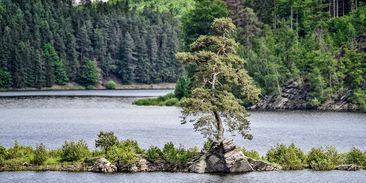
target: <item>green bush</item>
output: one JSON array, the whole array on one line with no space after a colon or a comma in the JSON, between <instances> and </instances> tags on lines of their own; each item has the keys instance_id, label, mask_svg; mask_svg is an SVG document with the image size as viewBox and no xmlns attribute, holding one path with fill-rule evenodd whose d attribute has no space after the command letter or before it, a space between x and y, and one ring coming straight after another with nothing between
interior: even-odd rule
<instances>
[{"instance_id":1,"label":"green bush","mask_svg":"<svg viewBox=\"0 0 366 183\"><path fill-rule=\"evenodd\" d=\"M213 145L214 141L212 139L208 139L204 144L204 149L206 152L210 151Z\"/></svg>"},{"instance_id":2,"label":"green bush","mask_svg":"<svg viewBox=\"0 0 366 183\"><path fill-rule=\"evenodd\" d=\"M152 98L136 100L134 103L135 105L146 106L175 106L179 105L179 101L172 92L168 94L163 96L161 96L157 98Z\"/></svg>"},{"instance_id":3,"label":"green bush","mask_svg":"<svg viewBox=\"0 0 366 183\"><path fill-rule=\"evenodd\" d=\"M95 144L96 148L101 148L105 151L105 155L109 149L113 146L118 144L118 139L114 134L113 132L102 132L102 131L98 134L98 138L95 140Z\"/></svg>"},{"instance_id":4,"label":"green bush","mask_svg":"<svg viewBox=\"0 0 366 183\"><path fill-rule=\"evenodd\" d=\"M107 153L107 159L109 159L111 161L120 165L130 165L134 163L138 160L138 156L141 154L143 154L143 150L141 149L136 141L130 140L124 140L126 141L121 141L119 144L112 146L110 150Z\"/></svg>"},{"instance_id":5,"label":"green bush","mask_svg":"<svg viewBox=\"0 0 366 183\"><path fill-rule=\"evenodd\" d=\"M151 162L155 162L158 158L162 157L163 153L160 149L161 148L159 148L155 146L152 146L147 150L146 155L147 160L149 160Z\"/></svg>"},{"instance_id":6,"label":"green bush","mask_svg":"<svg viewBox=\"0 0 366 183\"><path fill-rule=\"evenodd\" d=\"M361 166L366 167L366 152L362 152L359 148L353 147L350 152L349 151L346 155L346 163L351 164L357 165Z\"/></svg>"},{"instance_id":7,"label":"green bush","mask_svg":"<svg viewBox=\"0 0 366 183\"><path fill-rule=\"evenodd\" d=\"M88 157L89 153L90 153L87 145L84 141L80 140L79 142L68 142L66 141L62 148L61 159L61 161L71 162L76 161L82 160L84 158Z\"/></svg>"},{"instance_id":8,"label":"green bush","mask_svg":"<svg viewBox=\"0 0 366 183\"><path fill-rule=\"evenodd\" d=\"M187 165L188 161L194 157L198 154L198 149L196 148L194 148L186 150L183 148L177 148L177 150L172 142L168 142L170 143L165 144L163 150L163 157L166 161L172 165L179 167L183 167Z\"/></svg>"},{"instance_id":9,"label":"green bush","mask_svg":"<svg viewBox=\"0 0 366 183\"><path fill-rule=\"evenodd\" d=\"M176 98L173 98L169 99L162 103L164 106L177 106L179 102L180 101Z\"/></svg>"},{"instance_id":10,"label":"green bush","mask_svg":"<svg viewBox=\"0 0 366 183\"><path fill-rule=\"evenodd\" d=\"M242 151L244 155L255 160L260 160L261 158L258 152L254 150L247 150L244 148L243 147Z\"/></svg>"},{"instance_id":11,"label":"green bush","mask_svg":"<svg viewBox=\"0 0 366 183\"><path fill-rule=\"evenodd\" d=\"M0 166L4 165L5 161L6 153L6 148L4 148L4 147L0 145Z\"/></svg>"},{"instance_id":12,"label":"green bush","mask_svg":"<svg viewBox=\"0 0 366 183\"><path fill-rule=\"evenodd\" d=\"M110 80L106 83L105 87L110 90L113 90L117 88L117 84L112 80Z\"/></svg>"},{"instance_id":13,"label":"green bush","mask_svg":"<svg viewBox=\"0 0 366 183\"><path fill-rule=\"evenodd\" d=\"M322 148L312 148L310 152L308 153L307 158L307 162L310 168L316 170L331 170L335 168L335 166L339 165L340 164L340 160L341 158L337 151L334 147L327 147L326 149Z\"/></svg>"},{"instance_id":14,"label":"green bush","mask_svg":"<svg viewBox=\"0 0 366 183\"><path fill-rule=\"evenodd\" d=\"M32 163L36 165L40 165L44 164L44 163L47 159L48 155L47 157L47 152L45 146L42 144L41 144L37 146L34 152L34 156L32 162Z\"/></svg>"},{"instance_id":15,"label":"green bush","mask_svg":"<svg viewBox=\"0 0 366 183\"><path fill-rule=\"evenodd\" d=\"M12 147L7 150L7 154L5 159L9 159L7 160L14 159L25 159L23 160L27 161L31 159L33 155L33 151L32 147L28 146L25 146L19 145L17 141L16 141L13 147Z\"/></svg>"},{"instance_id":16,"label":"green bush","mask_svg":"<svg viewBox=\"0 0 366 183\"><path fill-rule=\"evenodd\" d=\"M269 162L279 164L285 170L299 170L304 168L304 166L305 156L303 152L293 144L289 146L283 145L285 144L280 144L275 147L271 148L266 154L266 158Z\"/></svg>"}]
</instances>

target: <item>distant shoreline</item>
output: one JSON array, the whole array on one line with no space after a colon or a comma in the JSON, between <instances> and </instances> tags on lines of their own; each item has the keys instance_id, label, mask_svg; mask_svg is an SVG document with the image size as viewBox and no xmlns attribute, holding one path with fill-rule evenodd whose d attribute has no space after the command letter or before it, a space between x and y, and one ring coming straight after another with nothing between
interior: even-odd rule
<instances>
[{"instance_id":1,"label":"distant shoreline","mask_svg":"<svg viewBox=\"0 0 366 183\"><path fill-rule=\"evenodd\" d=\"M63 86L57 85L51 87L37 88L18 88L4 89L0 89L0 92L12 92L39 91L74 91L89 90L93 91L94 90L110 90L103 87L105 86L99 85L94 88L90 89L86 87L74 83L70 83L68 84ZM172 91L175 87L175 83L161 83L157 84L125 84L127 85L118 84L115 90L167 90L172 89Z\"/></svg>"}]
</instances>

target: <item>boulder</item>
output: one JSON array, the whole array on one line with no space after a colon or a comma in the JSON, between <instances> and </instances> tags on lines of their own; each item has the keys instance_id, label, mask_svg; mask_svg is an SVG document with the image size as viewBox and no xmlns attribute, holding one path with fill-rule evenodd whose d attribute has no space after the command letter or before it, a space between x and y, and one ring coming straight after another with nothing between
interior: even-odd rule
<instances>
[{"instance_id":1,"label":"boulder","mask_svg":"<svg viewBox=\"0 0 366 183\"><path fill-rule=\"evenodd\" d=\"M337 170L352 171L357 171L361 169L361 167L357 165L347 164L349 165L340 165L335 168Z\"/></svg>"},{"instance_id":2,"label":"boulder","mask_svg":"<svg viewBox=\"0 0 366 183\"><path fill-rule=\"evenodd\" d=\"M103 173L110 173L115 172L117 171L117 167L109 162L107 159L103 158L99 158L99 160L98 158L92 167L91 170L92 172Z\"/></svg>"},{"instance_id":3,"label":"boulder","mask_svg":"<svg viewBox=\"0 0 366 183\"><path fill-rule=\"evenodd\" d=\"M262 171L274 171L280 169L270 164L263 161L251 159L252 158L248 158L248 161L254 170L257 171L261 172Z\"/></svg>"},{"instance_id":4,"label":"boulder","mask_svg":"<svg viewBox=\"0 0 366 183\"><path fill-rule=\"evenodd\" d=\"M254 171L252 167L248 161L247 157L245 157L241 150L235 146L233 142L229 140L224 140L221 142L215 142L212 147L210 151L204 154L198 159L192 163L188 170L188 171L196 173L242 173Z\"/></svg>"},{"instance_id":5,"label":"boulder","mask_svg":"<svg viewBox=\"0 0 366 183\"><path fill-rule=\"evenodd\" d=\"M118 167L119 171L124 172L133 172L131 173L141 172L150 171L149 166L150 168L150 163L144 158L140 157L139 160L134 163L130 165L121 165Z\"/></svg>"}]
</instances>

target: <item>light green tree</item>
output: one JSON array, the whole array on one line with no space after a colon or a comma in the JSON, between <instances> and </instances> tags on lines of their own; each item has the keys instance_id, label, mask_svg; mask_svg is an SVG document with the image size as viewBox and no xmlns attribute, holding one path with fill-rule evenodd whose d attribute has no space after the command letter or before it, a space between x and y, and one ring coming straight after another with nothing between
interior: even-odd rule
<instances>
[{"instance_id":1,"label":"light green tree","mask_svg":"<svg viewBox=\"0 0 366 183\"><path fill-rule=\"evenodd\" d=\"M200 36L191 46L192 52L182 52L177 54L177 60L185 64L191 64L195 65L196 69L191 79L192 85L192 94L187 98L182 100L182 123L193 122L195 131L199 131L207 137L215 139L220 142L224 139L224 123L227 127L227 130L233 134L237 132L246 139L252 139L252 135L249 132L249 127L248 114L246 110L240 103L241 99L252 100L257 100L260 92L258 88L254 85L252 79L243 67L245 61L237 55L236 50L238 44L230 37L231 33L235 31L236 27L229 18L214 19L212 26L214 35L204 36ZM235 90L236 95L232 94Z\"/></svg>"}]
</instances>

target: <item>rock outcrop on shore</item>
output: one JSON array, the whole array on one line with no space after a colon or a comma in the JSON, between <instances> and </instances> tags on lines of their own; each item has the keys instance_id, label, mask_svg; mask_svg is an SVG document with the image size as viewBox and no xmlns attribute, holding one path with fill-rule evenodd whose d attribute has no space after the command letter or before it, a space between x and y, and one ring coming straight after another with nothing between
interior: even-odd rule
<instances>
[{"instance_id":1,"label":"rock outcrop on shore","mask_svg":"<svg viewBox=\"0 0 366 183\"><path fill-rule=\"evenodd\" d=\"M350 101L351 91L343 91L338 93L336 97L326 100L316 107L311 104L310 91L311 87L309 83L301 80L291 80L283 85L280 95L270 95L264 96L262 100L256 104L249 108L255 110L304 110L311 109L315 110L334 111L357 111L358 107Z\"/></svg>"},{"instance_id":2,"label":"rock outcrop on shore","mask_svg":"<svg viewBox=\"0 0 366 183\"><path fill-rule=\"evenodd\" d=\"M91 170L92 172L101 173L110 173L115 172L117 171L117 167L109 162L107 159L103 158L98 158L100 159L97 159L95 163L92 167Z\"/></svg>"},{"instance_id":3,"label":"rock outcrop on shore","mask_svg":"<svg viewBox=\"0 0 366 183\"><path fill-rule=\"evenodd\" d=\"M232 140L225 140L219 143L214 143L210 151L204 154L189 167L189 172L200 173L243 173L255 171L269 171L276 170L276 168L272 166L261 161L257 161L246 157L240 149L236 147Z\"/></svg>"}]
</instances>

